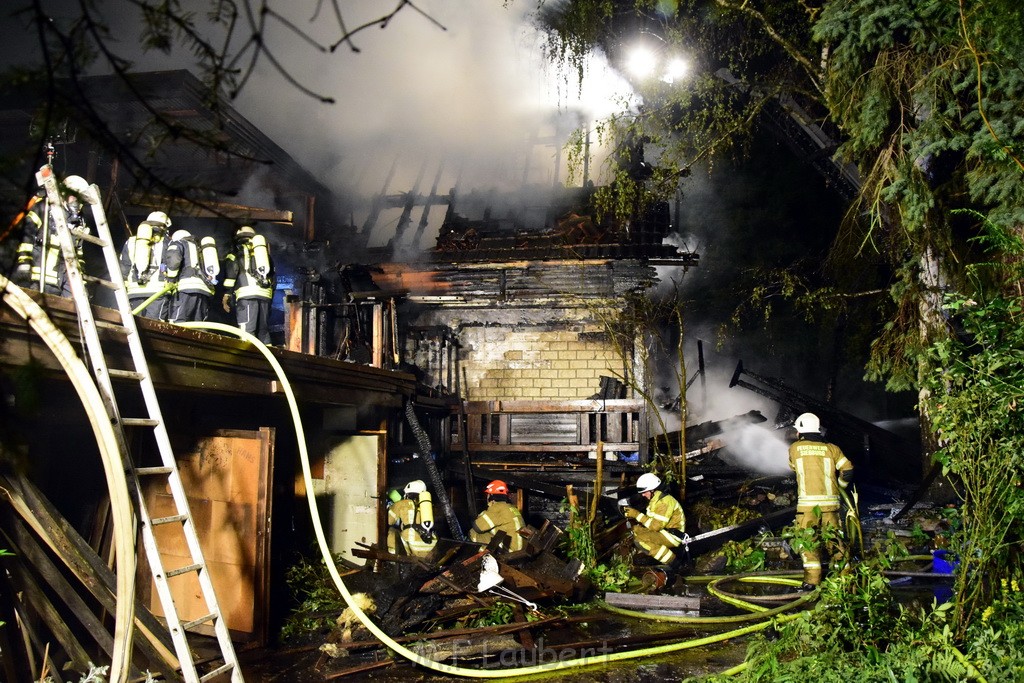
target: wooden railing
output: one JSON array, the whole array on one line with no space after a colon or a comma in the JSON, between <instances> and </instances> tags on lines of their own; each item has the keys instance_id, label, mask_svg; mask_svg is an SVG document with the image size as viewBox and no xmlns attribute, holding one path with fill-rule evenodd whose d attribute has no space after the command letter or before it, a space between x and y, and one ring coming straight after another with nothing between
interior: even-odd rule
<instances>
[{"instance_id":1,"label":"wooden railing","mask_svg":"<svg viewBox=\"0 0 1024 683\"><path fill-rule=\"evenodd\" d=\"M502 400L466 402L464 408L466 419L466 444L471 456L500 453L594 455L598 443L602 442L606 457L636 453L644 460L646 439L645 406L643 400L625 399L588 399L564 401ZM457 452L462 446L457 433L453 435L452 448Z\"/></svg>"}]
</instances>

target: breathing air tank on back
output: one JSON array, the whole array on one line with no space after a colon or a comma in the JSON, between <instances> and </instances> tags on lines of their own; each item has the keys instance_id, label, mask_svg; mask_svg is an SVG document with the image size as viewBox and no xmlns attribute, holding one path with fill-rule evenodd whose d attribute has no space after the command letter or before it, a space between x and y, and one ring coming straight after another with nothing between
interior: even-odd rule
<instances>
[{"instance_id":1,"label":"breathing air tank on back","mask_svg":"<svg viewBox=\"0 0 1024 683\"><path fill-rule=\"evenodd\" d=\"M217 277L220 271L219 259L215 241L213 237L208 236L201 239L201 252L202 270L205 277L212 286L217 284Z\"/></svg>"},{"instance_id":2,"label":"breathing air tank on back","mask_svg":"<svg viewBox=\"0 0 1024 683\"><path fill-rule=\"evenodd\" d=\"M270 283L269 277L270 269L270 260L268 247L266 239L263 235L254 235L252 239L254 266L256 280L261 287L268 287Z\"/></svg>"}]
</instances>

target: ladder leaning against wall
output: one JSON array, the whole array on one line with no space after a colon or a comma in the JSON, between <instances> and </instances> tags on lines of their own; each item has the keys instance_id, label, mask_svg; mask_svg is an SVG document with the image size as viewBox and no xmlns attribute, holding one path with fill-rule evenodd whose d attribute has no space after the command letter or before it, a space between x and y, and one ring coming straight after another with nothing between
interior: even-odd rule
<instances>
[{"instance_id":1,"label":"ladder leaning against wall","mask_svg":"<svg viewBox=\"0 0 1024 683\"><path fill-rule=\"evenodd\" d=\"M191 683L221 680L242 683L243 679L227 626L219 608L208 568L203 555L138 331L121 274L120 264L100 198L99 188L76 177L67 178L62 188L50 165L44 165L36 174L37 183L45 189L53 225L64 259L69 283L94 377L115 432L130 484L135 490L142 539L160 601L185 681ZM133 366L130 370L108 369L85 283L92 283L113 290L121 322L117 327L127 339ZM191 621L181 622L172 595L172 581L195 575L200 588L204 615ZM184 566L168 569L163 566L156 529L170 524L181 529L192 560ZM150 514L139 482L140 478L160 478L174 501L175 514L154 518ZM220 653L219 659L205 664L203 673L198 670L187 635L199 626L213 627ZM124 428L141 428L151 434L162 464L155 467L139 467L129 448ZM97 232L96 236L71 229L66 221L62 195L70 190L77 194L91 210ZM114 379L135 383L141 392L146 415L122 417L112 383ZM86 275L80 267L77 246L81 240L96 244L102 249L107 278Z\"/></svg>"}]
</instances>

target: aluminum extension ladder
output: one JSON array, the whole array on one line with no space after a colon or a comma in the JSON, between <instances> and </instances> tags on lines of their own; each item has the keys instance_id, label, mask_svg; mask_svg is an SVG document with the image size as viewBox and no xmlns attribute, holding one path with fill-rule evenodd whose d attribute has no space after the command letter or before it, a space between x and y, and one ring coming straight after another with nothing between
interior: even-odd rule
<instances>
[{"instance_id":1,"label":"aluminum extension ladder","mask_svg":"<svg viewBox=\"0 0 1024 683\"><path fill-rule=\"evenodd\" d=\"M45 189L52 219L63 254L69 282L93 374L116 434L130 485L134 486L143 542L184 680L188 683L222 680L244 683L227 626L217 602L209 571L203 556L182 483L121 273L119 257L113 244L97 185L75 189L90 207L97 231L95 236L71 231L66 221L60 187L51 166L45 164L36 174L37 183ZM108 369L85 286L88 281L113 290L122 323L118 327L127 337L134 370ZM197 575L205 616L186 622L181 622L173 599L170 582L179 576ZM191 556L190 563L174 569L164 569L154 529L163 525L180 525ZM213 669L202 674L198 672L187 637L190 630L205 623L213 626L221 654ZM153 434L163 466L137 467L124 432L126 427L146 428ZM166 482L176 508L174 515L154 518L149 513L139 481L143 477L160 478ZM121 417L112 384L113 379L132 381L140 388L148 414L141 417ZM108 279L85 275L79 266L75 240L87 241L102 247Z\"/></svg>"}]
</instances>

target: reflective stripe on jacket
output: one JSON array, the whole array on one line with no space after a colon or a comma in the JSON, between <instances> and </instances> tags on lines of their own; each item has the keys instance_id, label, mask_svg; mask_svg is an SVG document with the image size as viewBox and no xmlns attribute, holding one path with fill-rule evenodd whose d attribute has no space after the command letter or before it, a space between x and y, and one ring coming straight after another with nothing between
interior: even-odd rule
<instances>
[{"instance_id":1,"label":"reflective stripe on jacket","mask_svg":"<svg viewBox=\"0 0 1024 683\"><path fill-rule=\"evenodd\" d=\"M656 490L650 499L646 511L641 513L635 518L636 522L653 532L658 532L664 539L665 544L671 547L675 547L681 544L681 538L669 530L683 530L685 526L685 516L681 504L672 496Z\"/></svg>"},{"instance_id":2,"label":"reflective stripe on jacket","mask_svg":"<svg viewBox=\"0 0 1024 683\"><path fill-rule=\"evenodd\" d=\"M525 526L521 513L514 505L504 501L492 501L485 510L478 515L470 530L470 538L473 542L482 543L488 543L498 531L503 531L509 535L510 539L509 550L513 552L522 549L524 545L524 538L517 532Z\"/></svg>"},{"instance_id":3,"label":"reflective stripe on jacket","mask_svg":"<svg viewBox=\"0 0 1024 683\"><path fill-rule=\"evenodd\" d=\"M121 266L128 296L132 298L149 297L164 289L167 284L176 280L179 274L182 261L182 251L180 243L172 241L167 236L152 245L150 256L150 263L145 273L138 273L131 261L131 255L134 254L137 237L133 235L126 242L121 255ZM167 266L161 273L161 265Z\"/></svg>"},{"instance_id":4,"label":"reflective stripe on jacket","mask_svg":"<svg viewBox=\"0 0 1024 683\"><path fill-rule=\"evenodd\" d=\"M797 507L799 511L811 510L816 507L823 511L834 511L839 509L840 503L839 489L845 485L838 477L839 472L853 471L853 464L845 456L839 447L828 442L802 437L789 446L789 464L796 474L798 493Z\"/></svg>"},{"instance_id":5,"label":"reflective stripe on jacket","mask_svg":"<svg viewBox=\"0 0 1024 683\"><path fill-rule=\"evenodd\" d=\"M269 286L261 286L256 280L254 274L253 249L251 243L236 246L235 250L228 254L225 259L224 270L224 286L226 291L234 291L236 299L257 298L272 299L274 294L273 269L271 269Z\"/></svg>"},{"instance_id":6,"label":"reflective stripe on jacket","mask_svg":"<svg viewBox=\"0 0 1024 683\"><path fill-rule=\"evenodd\" d=\"M182 253L182 260L178 283L178 290L182 292L204 294L213 296L215 289L208 281L203 270L203 264L198 245L194 237L189 237L180 241Z\"/></svg>"},{"instance_id":7,"label":"reflective stripe on jacket","mask_svg":"<svg viewBox=\"0 0 1024 683\"><path fill-rule=\"evenodd\" d=\"M428 496L425 500L418 502L408 498L397 501L389 508L388 519L388 525L397 528L406 550L409 554L420 557L428 555L436 545L436 536L429 542L424 541L419 532L423 523L429 521L433 521L432 505Z\"/></svg>"}]
</instances>

